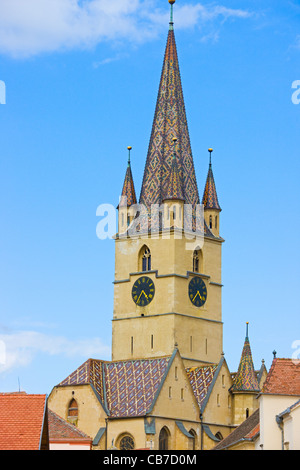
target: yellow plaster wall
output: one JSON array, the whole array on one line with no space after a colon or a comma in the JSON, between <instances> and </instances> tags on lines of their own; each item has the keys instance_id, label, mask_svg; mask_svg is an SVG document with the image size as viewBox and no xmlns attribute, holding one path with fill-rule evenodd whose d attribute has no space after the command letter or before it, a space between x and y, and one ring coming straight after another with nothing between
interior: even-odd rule
<instances>
[{"instance_id":1,"label":"yellow plaster wall","mask_svg":"<svg viewBox=\"0 0 300 470\"><path fill-rule=\"evenodd\" d=\"M234 393L232 398L233 402L233 411L232 420L234 424L240 424L246 420L246 409L250 410L249 411L249 416L253 414L253 412L257 410L259 406L259 403L257 399L257 393L249 393L246 392L242 393Z\"/></svg>"},{"instance_id":2,"label":"yellow plaster wall","mask_svg":"<svg viewBox=\"0 0 300 470\"><path fill-rule=\"evenodd\" d=\"M56 387L52 390L48 400L48 407L61 417L66 420L68 419L68 410L70 402L73 398L77 401L78 407L78 418L77 427L82 431L92 438L94 438L101 427L105 427L105 421L106 415L100 403L90 385L78 385L75 387L70 386L60 387Z\"/></svg>"},{"instance_id":3,"label":"yellow plaster wall","mask_svg":"<svg viewBox=\"0 0 300 470\"><path fill-rule=\"evenodd\" d=\"M190 301L188 295L188 284L193 275L193 251L191 243L184 237L178 240L178 231L165 234L160 234L147 239L141 238L132 238L116 239L115 248L115 274L113 328L112 355L113 360L147 357L154 357L171 354L174 348L174 344L178 343L183 356L196 360L206 362L214 362L218 360L222 351L222 340L223 334L221 300L221 242L205 239L202 250L203 268L202 277L207 286L208 296L205 305L199 308L195 307ZM132 287L135 281L144 274L150 277L155 285L155 297L148 306L140 307L135 304L132 298ZM152 272L140 273L139 253L146 243L151 252ZM149 336L154 335L155 339L153 350L149 350L150 341ZM131 340L134 336L134 351L132 355ZM165 316L171 313L177 313L183 316ZM191 335L193 339L193 351L191 351Z\"/></svg>"}]
</instances>

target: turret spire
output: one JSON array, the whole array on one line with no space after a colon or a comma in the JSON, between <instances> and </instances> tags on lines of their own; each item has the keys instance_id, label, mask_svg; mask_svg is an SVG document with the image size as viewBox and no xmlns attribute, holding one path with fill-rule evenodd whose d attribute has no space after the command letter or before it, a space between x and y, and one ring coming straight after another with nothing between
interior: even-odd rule
<instances>
[{"instance_id":1,"label":"turret spire","mask_svg":"<svg viewBox=\"0 0 300 470\"><path fill-rule=\"evenodd\" d=\"M249 324L247 321L246 326L246 336L242 353L239 366L238 371L235 377L234 382L231 388L232 391L248 391L246 392L258 391L260 390L256 374L254 368L251 349L248 334L248 328Z\"/></svg>"},{"instance_id":2,"label":"turret spire","mask_svg":"<svg viewBox=\"0 0 300 470\"><path fill-rule=\"evenodd\" d=\"M132 147L129 146L127 147L128 151L128 163L124 182L121 196L120 201L118 208L126 206L129 207L132 205L137 203L136 195L135 190L133 178L131 168L131 153Z\"/></svg>"},{"instance_id":3,"label":"turret spire","mask_svg":"<svg viewBox=\"0 0 300 470\"><path fill-rule=\"evenodd\" d=\"M213 209L221 212L221 208L219 204L217 194L212 167L212 158L211 158L213 150L214 149L210 148L208 150L210 155L209 164L209 168L205 187L202 202L203 206L204 204L204 209Z\"/></svg>"}]
</instances>

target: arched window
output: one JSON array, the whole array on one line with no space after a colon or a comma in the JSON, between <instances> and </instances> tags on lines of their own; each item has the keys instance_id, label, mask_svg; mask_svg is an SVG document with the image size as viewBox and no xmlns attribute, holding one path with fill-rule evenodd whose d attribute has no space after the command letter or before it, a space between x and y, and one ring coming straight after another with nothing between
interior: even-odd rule
<instances>
[{"instance_id":1,"label":"arched window","mask_svg":"<svg viewBox=\"0 0 300 470\"><path fill-rule=\"evenodd\" d=\"M192 450L195 450L196 448L196 440L197 434L195 430L194 429L190 429L189 432L189 434L191 434L193 439L192 448Z\"/></svg>"},{"instance_id":2,"label":"arched window","mask_svg":"<svg viewBox=\"0 0 300 470\"><path fill-rule=\"evenodd\" d=\"M209 228L212 229L213 225L212 217L210 214L209 221Z\"/></svg>"},{"instance_id":3,"label":"arched window","mask_svg":"<svg viewBox=\"0 0 300 470\"><path fill-rule=\"evenodd\" d=\"M168 450L169 438L169 432L167 428L165 427L163 427L160 432L159 437L159 450Z\"/></svg>"},{"instance_id":4,"label":"arched window","mask_svg":"<svg viewBox=\"0 0 300 470\"><path fill-rule=\"evenodd\" d=\"M134 441L131 435L125 435L121 438L119 446L120 450L133 450L134 448Z\"/></svg>"},{"instance_id":5,"label":"arched window","mask_svg":"<svg viewBox=\"0 0 300 470\"><path fill-rule=\"evenodd\" d=\"M73 424L77 424L78 416L78 406L77 402L74 398L70 401L68 409L68 421Z\"/></svg>"},{"instance_id":6,"label":"arched window","mask_svg":"<svg viewBox=\"0 0 300 470\"><path fill-rule=\"evenodd\" d=\"M193 272L204 272L202 271L203 269L202 262L203 258L202 251L198 248L197 247L194 251L193 256Z\"/></svg>"},{"instance_id":7,"label":"arched window","mask_svg":"<svg viewBox=\"0 0 300 470\"><path fill-rule=\"evenodd\" d=\"M246 411L246 420L249 416L249 408L247 408Z\"/></svg>"},{"instance_id":8,"label":"arched window","mask_svg":"<svg viewBox=\"0 0 300 470\"><path fill-rule=\"evenodd\" d=\"M141 249L140 256L140 270L144 272L151 271L151 254L150 249L146 246L145 246Z\"/></svg>"}]
</instances>

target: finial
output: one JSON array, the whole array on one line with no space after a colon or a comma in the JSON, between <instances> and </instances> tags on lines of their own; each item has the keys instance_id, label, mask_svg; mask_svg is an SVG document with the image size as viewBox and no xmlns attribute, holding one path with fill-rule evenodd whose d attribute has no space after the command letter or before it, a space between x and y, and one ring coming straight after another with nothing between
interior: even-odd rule
<instances>
[{"instance_id":1,"label":"finial","mask_svg":"<svg viewBox=\"0 0 300 470\"><path fill-rule=\"evenodd\" d=\"M276 357L276 355L277 353L275 349L273 352L274 360Z\"/></svg>"},{"instance_id":2,"label":"finial","mask_svg":"<svg viewBox=\"0 0 300 470\"><path fill-rule=\"evenodd\" d=\"M210 154L210 164L209 162L210 168L212 164L211 161L211 155L213 151L213 149L211 148L209 148L208 151Z\"/></svg>"},{"instance_id":3,"label":"finial","mask_svg":"<svg viewBox=\"0 0 300 470\"><path fill-rule=\"evenodd\" d=\"M130 166L130 152L132 148L133 147L129 146L127 148L129 153L128 154L128 166Z\"/></svg>"},{"instance_id":4,"label":"finial","mask_svg":"<svg viewBox=\"0 0 300 470\"><path fill-rule=\"evenodd\" d=\"M246 322L246 338L248 338L248 330L249 322Z\"/></svg>"},{"instance_id":5,"label":"finial","mask_svg":"<svg viewBox=\"0 0 300 470\"><path fill-rule=\"evenodd\" d=\"M175 2L175 0L168 0L170 5L171 5L170 18L169 29L172 30L173 30L173 6Z\"/></svg>"}]
</instances>

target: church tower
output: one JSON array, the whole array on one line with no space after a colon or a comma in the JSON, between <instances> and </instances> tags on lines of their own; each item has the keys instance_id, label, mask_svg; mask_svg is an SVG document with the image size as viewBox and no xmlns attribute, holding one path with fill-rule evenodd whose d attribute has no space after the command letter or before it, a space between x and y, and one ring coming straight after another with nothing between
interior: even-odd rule
<instances>
[{"instance_id":1,"label":"church tower","mask_svg":"<svg viewBox=\"0 0 300 470\"><path fill-rule=\"evenodd\" d=\"M119 208L119 231L115 238L114 311L112 325L112 361L169 356L177 347L187 367L219 363L223 348L221 254L223 240L219 234L219 217L220 209L216 194L216 189L210 164L202 205L200 201L185 109L173 23L173 5L176 0L169 0L171 7L171 16L153 123L139 201L137 205L130 163L127 170ZM210 215L218 218L217 229L210 221ZM201 211L204 205L204 217Z\"/></svg>"}]
</instances>

